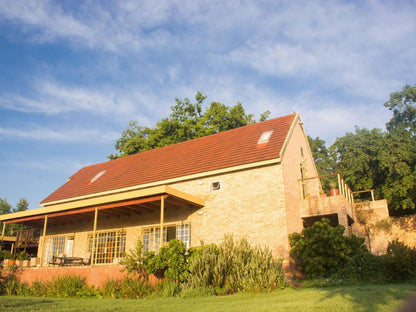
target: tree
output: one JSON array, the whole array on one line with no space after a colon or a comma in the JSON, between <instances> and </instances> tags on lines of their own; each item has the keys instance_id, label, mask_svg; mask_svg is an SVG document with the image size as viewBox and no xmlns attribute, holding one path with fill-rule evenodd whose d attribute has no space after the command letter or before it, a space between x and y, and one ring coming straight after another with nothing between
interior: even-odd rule
<instances>
[{"instance_id":1,"label":"tree","mask_svg":"<svg viewBox=\"0 0 416 312\"><path fill-rule=\"evenodd\" d=\"M256 122L253 115L244 113L246 112L240 102L231 107L225 105L217 102L212 102L203 112L203 103L206 98L202 93L198 92L195 97L196 102L192 103L187 97L183 100L176 98L176 104L171 107L171 112L170 116L157 123L154 128L140 126L136 121L130 121L127 129L123 131L121 137L116 141L115 148L119 153L115 155L112 154L107 157L113 159L130 155L176 143L185 141L228 130L251 124ZM260 115L260 121L266 120L271 112L267 111Z\"/></svg>"},{"instance_id":2,"label":"tree","mask_svg":"<svg viewBox=\"0 0 416 312\"><path fill-rule=\"evenodd\" d=\"M25 211L27 210L29 205L28 201L24 198L20 198L18 203L17 203L15 209L7 200L7 199L0 198L0 214L6 214L16 212ZM7 224L5 230L5 235L8 236L13 236L16 230L22 229L24 227L21 225L11 224ZM2 222L0 222L0 230L2 230L3 226Z\"/></svg>"},{"instance_id":3,"label":"tree","mask_svg":"<svg viewBox=\"0 0 416 312\"><path fill-rule=\"evenodd\" d=\"M387 130L391 132L398 128L409 132L414 137L416 133L416 85L412 86L407 85L400 91L394 92L390 94L390 99L383 105L393 112L393 115L389 122L386 125Z\"/></svg>"},{"instance_id":4,"label":"tree","mask_svg":"<svg viewBox=\"0 0 416 312\"><path fill-rule=\"evenodd\" d=\"M366 190L376 188L379 196L383 195L377 187L383 183L380 173L380 164L379 153L384 148L385 140L385 134L379 129L375 129L369 130L356 127L355 133L347 133L342 137L337 139L330 148L331 157L335 164L335 171L341 174L349 185L350 185L356 190Z\"/></svg>"},{"instance_id":5,"label":"tree","mask_svg":"<svg viewBox=\"0 0 416 312\"><path fill-rule=\"evenodd\" d=\"M329 174L334 173L334 169L335 165L330 156L329 151L325 144L325 141L317 137L314 139L308 136L308 140L311 150L316 167L319 175L325 175ZM325 178L321 178L322 187L324 191L328 192L331 188L331 178L327 177Z\"/></svg>"},{"instance_id":6,"label":"tree","mask_svg":"<svg viewBox=\"0 0 416 312\"><path fill-rule=\"evenodd\" d=\"M18 212L25 211L28 209L29 203L26 198L20 198L14 210L14 212Z\"/></svg>"},{"instance_id":7,"label":"tree","mask_svg":"<svg viewBox=\"0 0 416 312\"><path fill-rule=\"evenodd\" d=\"M7 199L0 198L0 214L7 214L12 212L12 206L7 200Z\"/></svg>"}]
</instances>

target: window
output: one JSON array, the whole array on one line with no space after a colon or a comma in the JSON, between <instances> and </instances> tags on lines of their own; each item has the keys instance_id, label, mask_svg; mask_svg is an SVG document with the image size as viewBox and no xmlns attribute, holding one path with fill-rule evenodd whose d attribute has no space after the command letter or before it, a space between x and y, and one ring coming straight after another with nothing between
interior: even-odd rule
<instances>
[{"instance_id":1,"label":"window","mask_svg":"<svg viewBox=\"0 0 416 312\"><path fill-rule=\"evenodd\" d=\"M107 170L104 170L102 171L97 174L90 180L89 184L92 184L93 183L101 177L106 171Z\"/></svg>"},{"instance_id":2,"label":"window","mask_svg":"<svg viewBox=\"0 0 416 312\"><path fill-rule=\"evenodd\" d=\"M212 182L211 185L210 190L212 191L216 190L220 190L221 189L221 185L220 182L216 181L218 182Z\"/></svg>"},{"instance_id":3,"label":"window","mask_svg":"<svg viewBox=\"0 0 416 312\"><path fill-rule=\"evenodd\" d=\"M143 229L142 234L143 250L144 252L149 251L158 251L160 247L160 227L155 227L151 228ZM163 231L163 241L165 244L166 240L166 228L164 228Z\"/></svg>"},{"instance_id":4,"label":"window","mask_svg":"<svg viewBox=\"0 0 416 312\"><path fill-rule=\"evenodd\" d=\"M264 131L260 136L258 141L257 144L260 144L269 142L271 136L273 132L273 130L267 130L269 131Z\"/></svg>"},{"instance_id":5,"label":"window","mask_svg":"<svg viewBox=\"0 0 416 312\"><path fill-rule=\"evenodd\" d=\"M93 263L97 264L116 263L121 259L125 251L126 243L126 232L119 230L118 231L98 232L96 235L94 254L92 258L93 259ZM88 252L92 253L93 247L93 236L92 234L88 236Z\"/></svg>"},{"instance_id":6,"label":"window","mask_svg":"<svg viewBox=\"0 0 416 312\"><path fill-rule=\"evenodd\" d=\"M189 248L190 246L190 224L181 224L176 226L176 239L178 239L182 241L186 246L186 248Z\"/></svg>"},{"instance_id":7,"label":"window","mask_svg":"<svg viewBox=\"0 0 416 312\"><path fill-rule=\"evenodd\" d=\"M190 224L179 224L175 225L167 226L163 228L163 244L165 244L171 240L176 238L182 241L188 249L190 246ZM142 229L143 252L150 251L158 252L160 248L160 227L153 227L149 228Z\"/></svg>"},{"instance_id":8,"label":"window","mask_svg":"<svg viewBox=\"0 0 416 312\"><path fill-rule=\"evenodd\" d=\"M73 253L73 249L74 239L73 235L61 235L59 236L50 236L45 238L44 252L43 259L43 263L46 264L52 260L53 256L64 255L72 258Z\"/></svg>"}]
</instances>

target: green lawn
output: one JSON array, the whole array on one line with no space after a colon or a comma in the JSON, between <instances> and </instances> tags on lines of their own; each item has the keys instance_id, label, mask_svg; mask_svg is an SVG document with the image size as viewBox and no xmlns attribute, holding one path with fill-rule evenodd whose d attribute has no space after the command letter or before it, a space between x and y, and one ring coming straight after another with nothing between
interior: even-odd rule
<instances>
[{"instance_id":1,"label":"green lawn","mask_svg":"<svg viewBox=\"0 0 416 312\"><path fill-rule=\"evenodd\" d=\"M312 288L298 289L288 288L270 293L256 294L238 294L229 296L186 298L156 298L129 300L99 299L42 298L0 296L0 311L55 311L171 311L289 311L293 312L300 311L394 311L416 292L416 284L401 284L399 285L371 285L333 288Z\"/></svg>"}]
</instances>

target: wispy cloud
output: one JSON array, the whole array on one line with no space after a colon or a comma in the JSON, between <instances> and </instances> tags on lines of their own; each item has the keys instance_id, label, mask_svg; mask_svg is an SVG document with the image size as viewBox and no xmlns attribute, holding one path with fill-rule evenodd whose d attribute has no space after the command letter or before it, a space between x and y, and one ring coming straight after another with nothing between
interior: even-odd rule
<instances>
[{"instance_id":1,"label":"wispy cloud","mask_svg":"<svg viewBox=\"0 0 416 312\"><path fill-rule=\"evenodd\" d=\"M76 112L87 112L97 116L103 116L110 118L121 120L125 120L134 116L135 119L145 124L149 124L149 119L144 114L157 111L157 96L145 91L140 90L141 87L117 88L111 86L95 88L89 88L77 86L71 86L58 83L47 80L39 80L34 86L32 91L26 96L11 94L3 94L0 98L0 107L10 110L27 113L36 113L48 115L55 115ZM146 106L141 105L137 105L141 103L146 103Z\"/></svg>"},{"instance_id":2,"label":"wispy cloud","mask_svg":"<svg viewBox=\"0 0 416 312\"><path fill-rule=\"evenodd\" d=\"M167 31L152 29L154 25L163 21L169 14L169 10L173 5L167 2L156 3L152 1L141 1L139 5L127 2L121 3L111 3L95 2L90 6L85 3L66 3L44 0L22 1L8 0L0 2L0 15L5 19L22 25L21 29L29 35L31 41L40 43L61 40L67 40L81 47L92 48L101 48L111 52L120 53L126 50L137 51L144 47L155 46L166 43Z\"/></svg>"},{"instance_id":3,"label":"wispy cloud","mask_svg":"<svg viewBox=\"0 0 416 312\"><path fill-rule=\"evenodd\" d=\"M34 125L34 126L22 128L8 128L0 127L0 139L24 139L44 141L50 141L56 143L62 142L66 143L77 142L75 143L96 142L104 142L113 141L121 135L117 132L99 129L59 129L59 130L41 127Z\"/></svg>"}]
</instances>

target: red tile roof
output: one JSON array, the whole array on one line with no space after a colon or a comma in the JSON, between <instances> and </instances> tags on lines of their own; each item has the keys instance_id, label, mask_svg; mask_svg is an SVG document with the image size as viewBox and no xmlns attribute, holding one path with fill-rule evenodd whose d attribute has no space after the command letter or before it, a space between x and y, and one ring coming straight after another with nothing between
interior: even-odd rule
<instances>
[{"instance_id":1,"label":"red tile roof","mask_svg":"<svg viewBox=\"0 0 416 312\"><path fill-rule=\"evenodd\" d=\"M279 158L281 150L296 115L296 113L208 136L140 153L134 155L84 167L73 175L65 184L43 200L41 204L109 191L175 178L267 160ZM260 135L266 130L274 130L268 143L257 144Z\"/></svg>"}]
</instances>

